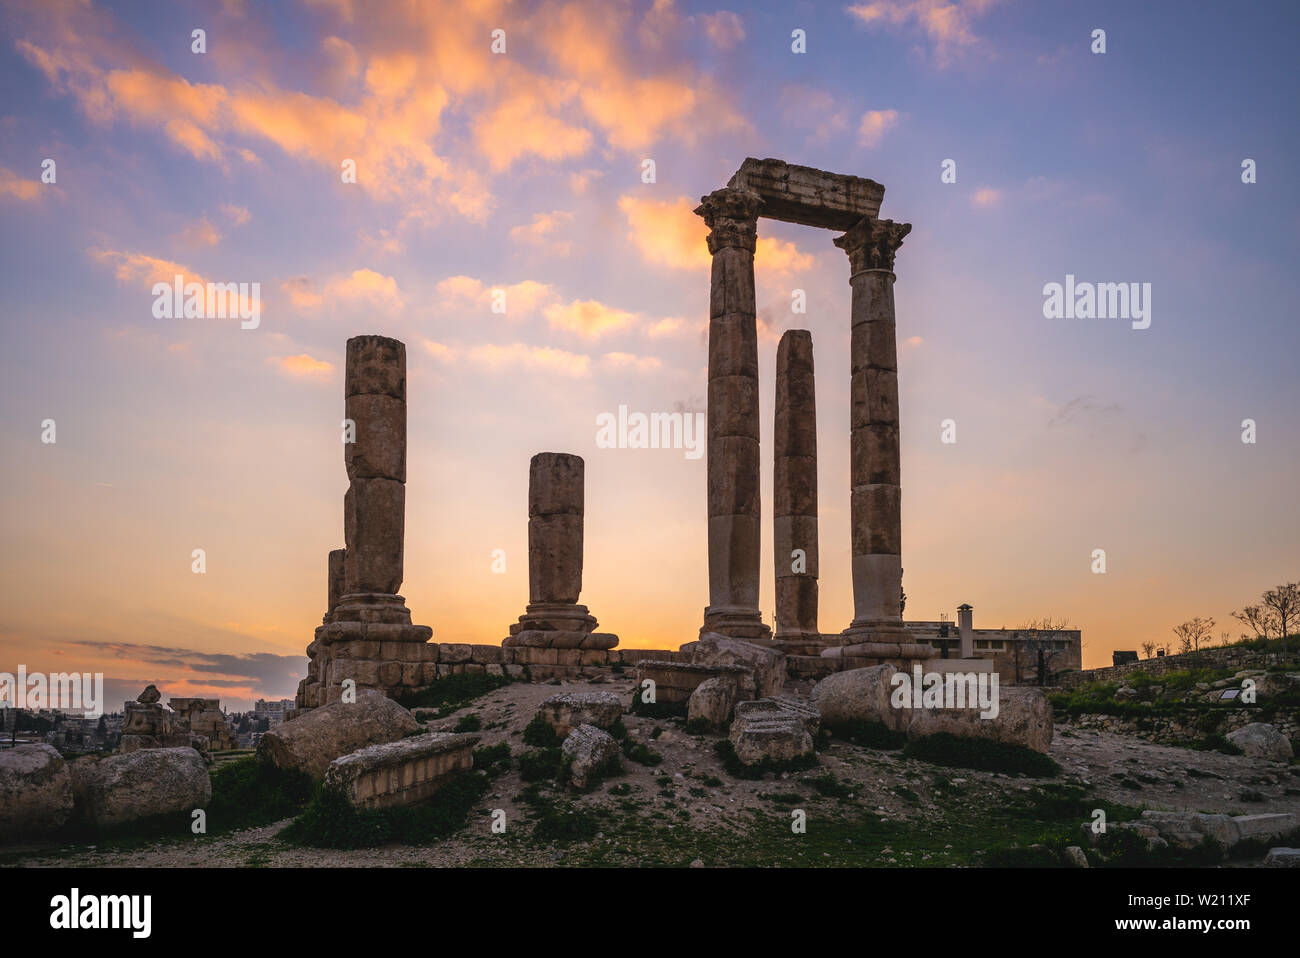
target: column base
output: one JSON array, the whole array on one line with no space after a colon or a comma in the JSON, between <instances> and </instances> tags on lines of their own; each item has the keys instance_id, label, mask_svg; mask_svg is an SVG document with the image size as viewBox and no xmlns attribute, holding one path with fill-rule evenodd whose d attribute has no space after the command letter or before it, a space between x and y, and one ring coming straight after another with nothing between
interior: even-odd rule
<instances>
[{"instance_id":1,"label":"column base","mask_svg":"<svg viewBox=\"0 0 1300 958\"><path fill-rule=\"evenodd\" d=\"M739 607L718 607L710 606L705 608L704 623L700 630L700 637L710 633L717 633L731 637L761 644L772 644L772 629L762 621L760 613L756 610Z\"/></svg>"},{"instance_id":2,"label":"column base","mask_svg":"<svg viewBox=\"0 0 1300 958\"><path fill-rule=\"evenodd\" d=\"M325 622L361 622L410 625L413 620L402 596L394 594L372 593L355 593L341 596L335 610L325 616Z\"/></svg>"},{"instance_id":3,"label":"column base","mask_svg":"<svg viewBox=\"0 0 1300 958\"><path fill-rule=\"evenodd\" d=\"M773 638L773 644L789 655L819 656L822 650L833 644L832 640L839 637L825 637L820 632L812 630L790 630L776 632Z\"/></svg>"},{"instance_id":4,"label":"column base","mask_svg":"<svg viewBox=\"0 0 1300 958\"><path fill-rule=\"evenodd\" d=\"M590 615L587 607L576 603L550 602L541 603L529 603L524 614L520 616L518 621L509 627L509 635L515 635L527 631L551 631L585 633L593 633L599 625L595 616Z\"/></svg>"}]
</instances>

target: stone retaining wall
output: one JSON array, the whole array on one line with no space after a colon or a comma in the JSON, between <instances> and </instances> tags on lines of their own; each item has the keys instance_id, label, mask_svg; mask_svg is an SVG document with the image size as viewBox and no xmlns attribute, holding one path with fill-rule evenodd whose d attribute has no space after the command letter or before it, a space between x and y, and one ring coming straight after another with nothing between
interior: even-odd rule
<instances>
[{"instance_id":1,"label":"stone retaining wall","mask_svg":"<svg viewBox=\"0 0 1300 958\"><path fill-rule=\"evenodd\" d=\"M1120 681L1127 676L1140 671L1153 675L1161 675L1171 672L1203 667L1216 668L1263 669L1276 665L1297 663L1297 655L1293 652L1288 658L1277 652L1264 652L1234 646L1213 648L1189 653L1145 659L1123 665L1061 674L1055 683L1062 688L1073 688L1093 682Z\"/></svg>"},{"instance_id":2,"label":"stone retaining wall","mask_svg":"<svg viewBox=\"0 0 1300 958\"><path fill-rule=\"evenodd\" d=\"M1160 744L1178 744L1204 740L1208 734L1224 735L1255 722L1266 722L1295 743L1300 743L1300 714L1294 710L1279 710L1267 718L1261 717L1259 709L1243 708L1239 710L1219 709L1189 709L1174 713L1131 717L1089 713L1061 720L1061 724L1073 724L1079 727L1131 735ZM1223 715L1221 721L1207 732L1199 723L1208 715Z\"/></svg>"}]
</instances>

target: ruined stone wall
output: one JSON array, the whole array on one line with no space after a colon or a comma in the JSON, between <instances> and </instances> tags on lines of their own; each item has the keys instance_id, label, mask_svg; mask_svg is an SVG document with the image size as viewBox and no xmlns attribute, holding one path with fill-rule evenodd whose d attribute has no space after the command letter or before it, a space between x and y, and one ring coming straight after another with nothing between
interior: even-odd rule
<instances>
[{"instance_id":1,"label":"ruined stone wall","mask_svg":"<svg viewBox=\"0 0 1300 958\"><path fill-rule=\"evenodd\" d=\"M1214 668L1265 669L1271 666L1286 664L1296 665L1297 653L1286 659L1278 652L1267 652L1234 646L1205 649L1197 652L1145 659L1133 663L1065 674L1059 677L1057 684L1065 688L1073 688L1093 682L1122 681L1126 676L1139 672L1158 675L1195 668Z\"/></svg>"}]
</instances>

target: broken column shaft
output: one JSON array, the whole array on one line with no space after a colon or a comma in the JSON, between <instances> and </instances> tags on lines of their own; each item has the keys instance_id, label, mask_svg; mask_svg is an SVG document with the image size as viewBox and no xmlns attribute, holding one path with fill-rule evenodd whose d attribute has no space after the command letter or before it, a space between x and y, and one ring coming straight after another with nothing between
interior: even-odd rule
<instances>
[{"instance_id":1,"label":"broken column shaft","mask_svg":"<svg viewBox=\"0 0 1300 958\"><path fill-rule=\"evenodd\" d=\"M339 618L372 618L378 621L410 623L410 616L397 593L403 579L404 517L406 465L406 356L403 342L374 335L348 339L345 384L346 416L355 431L354 440L344 445L347 470L350 481L344 504L345 559L343 591L336 614ZM357 615L363 607L370 610L366 617Z\"/></svg>"},{"instance_id":2,"label":"broken column shaft","mask_svg":"<svg viewBox=\"0 0 1300 958\"><path fill-rule=\"evenodd\" d=\"M777 352L774 430L773 512L776 618L775 642L794 654L818 654L823 645L818 628L818 527L815 389L812 338L808 330L788 330L782 335Z\"/></svg>"},{"instance_id":3,"label":"broken column shaft","mask_svg":"<svg viewBox=\"0 0 1300 958\"><path fill-rule=\"evenodd\" d=\"M558 453L538 453L530 461L528 542L530 599L524 615L510 627L510 635L502 644L558 648L610 649L618 643L617 635L595 632L598 622L578 600L582 586L584 515L584 461L580 456Z\"/></svg>"}]
</instances>

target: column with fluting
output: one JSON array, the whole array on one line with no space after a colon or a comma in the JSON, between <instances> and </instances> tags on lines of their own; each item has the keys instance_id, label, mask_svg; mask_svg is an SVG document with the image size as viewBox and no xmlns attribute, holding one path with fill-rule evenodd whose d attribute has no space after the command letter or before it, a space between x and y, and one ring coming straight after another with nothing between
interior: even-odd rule
<instances>
[{"instance_id":1,"label":"column with fluting","mask_svg":"<svg viewBox=\"0 0 1300 958\"><path fill-rule=\"evenodd\" d=\"M757 333L753 263L757 220L762 199L748 190L725 188L709 194L695 211L709 225L708 246L712 259L710 302L707 420L708 452L707 463L709 600L700 634L715 632L749 640L770 640L771 633L758 610L760 565L761 518Z\"/></svg>"},{"instance_id":2,"label":"column with fluting","mask_svg":"<svg viewBox=\"0 0 1300 958\"><path fill-rule=\"evenodd\" d=\"M866 217L833 242L849 255L851 270L851 500L850 505L854 617L842 640L844 645L872 641L897 642L904 633L901 611L901 486L895 307L893 290L895 253L912 226Z\"/></svg>"},{"instance_id":3,"label":"column with fluting","mask_svg":"<svg viewBox=\"0 0 1300 958\"><path fill-rule=\"evenodd\" d=\"M773 528L776 617L775 642L790 652L798 654L817 654L823 645L818 628L818 530L816 412L812 336L808 330L787 330L782 336L777 350L773 454Z\"/></svg>"}]
</instances>

